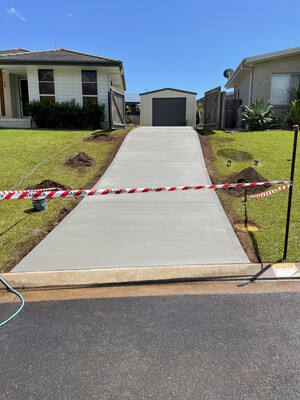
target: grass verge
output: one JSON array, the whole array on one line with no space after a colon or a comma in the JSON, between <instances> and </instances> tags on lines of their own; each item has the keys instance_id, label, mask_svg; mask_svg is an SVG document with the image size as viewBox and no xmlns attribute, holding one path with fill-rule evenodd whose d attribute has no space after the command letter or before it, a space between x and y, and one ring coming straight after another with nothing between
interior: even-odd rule
<instances>
[{"instance_id":1,"label":"grass verge","mask_svg":"<svg viewBox=\"0 0 300 400\"><path fill-rule=\"evenodd\" d=\"M292 155L294 133L290 131L237 132L232 134L221 131L215 131L203 130L199 134L207 166L213 183L227 182L230 175L251 166L260 174L269 180L290 180L291 161L287 161ZM233 226L238 222L248 220L258 225L260 231L254 232L242 232L234 227L237 234L251 261L258 262L271 262L282 261L285 231L288 195L287 189L267 197L250 199L245 203L242 198L233 197L225 190L219 190L217 193L228 216ZM299 201L300 195L300 145L298 144L294 184L290 231L287 260L292 262L300 261L300 205ZM232 160L231 167L226 166L228 159ZM259 164L254 167L254 160L259 160ZM266 191L262 187L262 192Z\"/></svg>"},{"instance_id":2,"label":"grass verge","mask_svg":"<svg viewBox=\"0 0 300 400\"><path fill-rule=\"evenodd\" d=\"M21 190L38 183L45 179L51 179L74 189L91 188L98 180L110 164L129 130L113 131L109 133L110 141L96 142L90 142L83 140L73 144L84 136L91 135L93 131L29 130L0 129L0 154L1 160L0 179L1 185L0 190L8 190L14 186L40 162L70 144L70 146L59 154L49 159L38 167L36 171L22 182L15 190ZM78 203L80 199L70 198L72 199L54 199L48 201L48 210L44 212L37 212L32 208L31 200L13 200L0 202L0 271L9 270L15 265L54 228ZM71 168L64 165L68 158L78 152L85 152L95 160L95 167Z\"/></svg>"}]
</instances>

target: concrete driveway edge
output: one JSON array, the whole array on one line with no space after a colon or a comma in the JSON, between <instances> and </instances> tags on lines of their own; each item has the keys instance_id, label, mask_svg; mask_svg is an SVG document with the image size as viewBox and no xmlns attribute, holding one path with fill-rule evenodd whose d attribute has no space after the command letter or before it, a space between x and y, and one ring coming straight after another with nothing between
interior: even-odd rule
<instances>
[{"instance_id":1,"label":"concrete driveway edge","mask_svg":"<svg viewBox=\"0 0 300 400\"><path fill-rule=\"evenodd\" d=\"M182 280L205 279L241 279L250 280L251 278L258 279L268 279L277 278L270 263L264 267L259 264L228 264L226 265L204 265L182 266L166 266L135 268L89 269L91 270L69 270L34 272L12 272L3 274L0 276L13 287L21 289L40 288L79 287L83 287L108 284L120 284L125 283Z\"/></svg>"}]
</instances>

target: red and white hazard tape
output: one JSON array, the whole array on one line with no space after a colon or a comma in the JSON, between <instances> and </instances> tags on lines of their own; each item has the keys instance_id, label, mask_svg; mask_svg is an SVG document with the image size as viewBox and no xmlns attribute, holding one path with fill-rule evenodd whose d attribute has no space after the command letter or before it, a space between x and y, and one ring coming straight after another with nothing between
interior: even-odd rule
<instances>
[{"instance_id":1,"label":"red and white hazard tape","mask_svg":"<svg viewBox=\"0 0 300 400\"><path fill-rule=\"evenodd\" d=\"M0 191L0 195L3 194L18 193L22 193L27 192L25 193L32 192L37 192L52 191L56 191L61 190L57 187L53 187L55 188L50 188L32 189L28 189L16 191Z\"/></svg>"},{"instance_id":2,"label":"red and white hazard tape","mask_svg":"<svg viewBox=\"0 0 300 400\"><path fill-rule=\"evenodd\" d=\"M248 195L245 197L249 198L253 198L264 197L275 193L290 187L291 184L292 186L292 183L278 188L273 189L273 190L258 194L254 195Z\"/></svg>"},{"instance_id":3,"label":"red and white hazard tape","mask_svg":"<svg viewBox=\"0 0 300 400\"><path fill-rule=\"evenodd\" d=\"M221 189L245 187L258 186L269 186L273 184L290 184L293 182L287 181L272 181L270 182L243 183L216 185L183 186L149 188L139 188L117 189L84 190L48 191L42 191L38 190L30 192L26 191L22 192L10 192L8 193L4 191L0 192L0 200L30 199L40 199L57 198L80 197L99 195L120 194L145 193L149 192L176 191L198 190L203 189Z\"/></svg>"}]
</instances>

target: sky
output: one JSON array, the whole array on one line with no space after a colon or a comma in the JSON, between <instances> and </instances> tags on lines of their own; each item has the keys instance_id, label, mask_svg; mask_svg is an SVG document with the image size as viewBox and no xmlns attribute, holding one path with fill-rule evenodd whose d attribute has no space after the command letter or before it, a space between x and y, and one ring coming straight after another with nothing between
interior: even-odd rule
<instances>
[{"instance_id":1,"label":"sky","mask_svg":"<svg viewBox=\"0 0 300 400\"><path fill-rule=\"evenodd\" d=\"M63 48L99 55L123 61L127 88L127 93L139 93L169 87L198 93L197 98L202 97L205 91L226 83L227 79L223 77L223 71L228 68L235 69L243 58L268 52L300 46L300 31L298 18L300 9L300 0L254 0L250 1L230 0L184 0L140 0L132 1L112 0L108 1L96 0L75 1L67 0L53 0L49 3L33 0L0 0L0 49L21 48L32 50Z\"/></svg>"}]
</instances>

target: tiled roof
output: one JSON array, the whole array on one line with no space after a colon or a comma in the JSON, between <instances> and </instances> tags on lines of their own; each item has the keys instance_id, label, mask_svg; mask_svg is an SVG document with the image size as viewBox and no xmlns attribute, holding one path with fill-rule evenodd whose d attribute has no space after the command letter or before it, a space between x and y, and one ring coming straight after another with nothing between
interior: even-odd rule
<instances>
[{"instance_id":1,"label":"tiled roof","mask_svg":"<svg viewBox=\"0 0 300 400\"><path fill-rule=\"evenodd\" d=\"M24 49L8 49L6 50L0 50L0 56L5 56L13 54L29 52L31 51Z\"/></svg>"},{"instance_id":2,"label":"tiled roof","mask_svg":"<svg viewBox=\"0 0 300 400\"><path fill-rule=\"evenodd\" d=\"M94 65L122 65L121 61L117 60L94 55L75 51L66 49L60 49L36 51L31 51L19 49L15 49L11 50L0 50L0 64L58 64L81 65L85 65L89 64Z\"/></svg>"}]
</instances>

